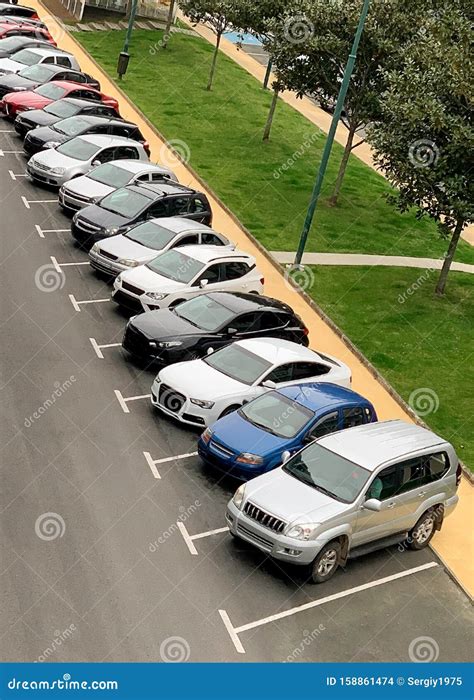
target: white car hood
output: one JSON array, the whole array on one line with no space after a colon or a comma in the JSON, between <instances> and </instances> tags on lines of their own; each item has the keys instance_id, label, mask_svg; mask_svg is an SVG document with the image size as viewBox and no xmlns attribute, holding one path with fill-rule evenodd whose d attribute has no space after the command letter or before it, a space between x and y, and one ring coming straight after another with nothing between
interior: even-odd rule
<instances>
[{"instance_id":1,"label":"white car hood","mask_svg":"<svg viewBox=\"0 0 474 700\"><path fill-rule=\"evenodd\" d=\"M97 198L101 198L114 191L114 188L92 180L85 176L80 176L68 182L64 187L66 192L73 196L75 194L96 199Z\"/></svg>"},{"instance_id":2,"label":"white car hood","mask_svg":"<svg viewBox=\"0 0 474 700\"><path fill-rule=\"evenodd\" d=\"M78 160L64 155L60 153L55 149L47 149L34 155L31 160L42 164L50 169L59 167L69 169L81 165L86 165L88 161L78 161Z\"/></svg>"},{"instance_id":3,"label":"white car hood","mask_svg":"<svg viewBox=\"0 0 474 700\"><path fill-rule=\"evenodd\" d=\"M161 381L191 398L214 401L225 396L245 393L247 386L210 367L207 363L201 360L194 360L170 365L161 370L158 375Z\"/></svg>"},{"instance_id":4,"label":"white car hood","mask_svg":"<svg viewBox=\"0 0 474 700\"><path fill-rule=\"evenodd\" d=\"M182 283L171 280L156 273L144 266L121 273L119 277L120 279L145 290L145 292L156 292L166 294L171 294L180 291L187 286Z\"/></svg>"},{"instance_id":5,"label":"white car hood","mask_svg":"<svg viewBox=\"0 0 474 700\"><path fill-rule=\"evenodd\" d=\"M109 239L100 240L100 248L105 251L118 257L135 260L140 263L145 263L155 258L159 252L153 249L148 248L133 241L122 235L116 235L118 236L113 236Z\"/></svg>"},{"instance_id":6,"label":"white car hood","mask_svg":"<svg viewBox=\"0 0 474 700\"><path fill-rule=\"evenodd\" d=\"M26 67L25 64L15 61L9 58L2 58L0 61L0 73L4 73L8 74L17 73L21 70Z\"/></svg>"}]
</instances>

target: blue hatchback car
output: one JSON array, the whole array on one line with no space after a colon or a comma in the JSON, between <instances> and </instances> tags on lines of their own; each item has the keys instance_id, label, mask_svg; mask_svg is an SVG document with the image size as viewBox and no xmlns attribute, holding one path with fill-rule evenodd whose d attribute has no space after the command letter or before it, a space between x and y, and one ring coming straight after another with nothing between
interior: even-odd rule
<instances>
[{"instance_id":1,"label":"blue hatchback car","mask_svg":"<svg viewBox=\"0 0 474 700\"><path fill-rule=\"evenodd\" d=\"M203 461L241 480L247 480L275 468L282 463L282 452L293 454L310 442L329 433L363 424L377 421L375 409L369 401L352 390L328 383L312 383L295 385L268 392L248 403L217 421L203 432L198 443L198 452Z\"/></svg>"}]
</instances>

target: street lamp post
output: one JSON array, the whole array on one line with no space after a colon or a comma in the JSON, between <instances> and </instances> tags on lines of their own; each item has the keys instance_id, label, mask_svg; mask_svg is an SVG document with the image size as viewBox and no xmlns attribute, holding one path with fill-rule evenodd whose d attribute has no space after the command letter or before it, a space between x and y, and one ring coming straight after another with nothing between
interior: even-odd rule
<instances>
[{"instance_id":1,"label":"street lamp post","mask_svg":"<svg viewBox=\"0 0 474 700\"><path fill-rule=\"evenodd\" d=\"M124 44L123 48L119 55L117 71L120 81L127 70L130 57L129 52L128 53L132 34L134 22L137 10L138 0L132 0L132 5Z\"/></svg>"},{"instance_id":2,"label":"street lamp post","mask_svg":"<svg viewBox=\"0 0 474 700\"><path fill-rule=\"evenodd\" d=\"M326 141L322 156L320 165L314 185L310 202L301 234L297 252L295 257L294 266L300 266L305 247L319 198L322 186L334 140L337 127L343 107L355 63L358 48L368 12L370 0L364 0L362 9L356 33L355 34L351 51L346 65L342 82L337 100L333 117Z\"/></svg>"}]
</instances>

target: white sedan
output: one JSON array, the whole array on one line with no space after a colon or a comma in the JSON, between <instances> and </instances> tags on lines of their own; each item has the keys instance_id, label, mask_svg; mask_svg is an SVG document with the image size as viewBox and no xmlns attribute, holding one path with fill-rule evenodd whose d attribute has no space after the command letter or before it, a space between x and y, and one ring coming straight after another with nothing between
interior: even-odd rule
<instances>
[{"instance_id":1,"label":"white sedan","mask_svg":"<svg viewBox=\"0 0 474 700\"><path fill-rule=\"evenodd\" d=\"M328 382L349 388L351 384L351 372L348 366L333 357L312 350L292 342L273 338L263 338L238 341L210 354L206 358L172 364L159 372L152 386L151 399L153 406L184 423L202 428L210 425L219 418L269 390L307 382Z\"/></svg>"}]
</instances>

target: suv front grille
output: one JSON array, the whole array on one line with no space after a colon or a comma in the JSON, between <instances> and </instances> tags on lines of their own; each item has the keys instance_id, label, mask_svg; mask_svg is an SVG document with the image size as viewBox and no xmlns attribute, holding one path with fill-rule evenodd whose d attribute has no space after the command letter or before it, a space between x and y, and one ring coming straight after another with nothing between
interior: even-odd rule
<instances>
[{"instance_id":1,"label":"suv front grille","mask_svg":"<svg viewBox=\"0 0 474 700\"><path fill-rule=\"evenodd\" d=\"M249 501L247 501L244 507L244 513L251 519L256 521L261 525L279 533L283 532L286 526L285 522L262 510Z\"/></svg>"},{"instance_id":2,"label":"suv front grille","mask_svg":"<svg viewBox=\"0 0 474 700\"><path fill-rule=\"evenodd\" d=\"M210 443L210 447L214 449L217 452L221 453L227 457L231 457L234 456L234 452L228 448L225 447L220 443L214 439L211 439Z\"/></svg>"},{"instance_id":3,"label":"suv front grille","mask_svg":"<svg viewBox=\"0 0 474 700\"><path fill-rule=\"evenodd\" d=\"M117 260L118 258L118 256L112 254L104 250L99 248L98 253L100 255L106 258L113 260Z\"/></svg>"},{"instance_id":4,"label":"suv front grille","mask_svg":"<svg viewBox=\"0 0 474 700\"><path fill-rule=\"evenodd\" d=\"M128 283L128 282L124 281L123 283L122 281L122 289L126 290L140 297L143 293L144 295L144 290Z\"/></svg>"}]
</instances>

